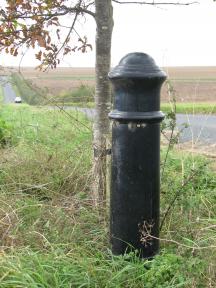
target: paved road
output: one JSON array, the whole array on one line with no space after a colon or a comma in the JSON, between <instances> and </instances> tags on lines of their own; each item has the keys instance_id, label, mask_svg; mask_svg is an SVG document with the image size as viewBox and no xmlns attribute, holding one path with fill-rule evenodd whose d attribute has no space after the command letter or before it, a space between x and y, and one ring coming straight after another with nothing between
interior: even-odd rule
<instances>
[{"instance_id":1,"label":"paved road","mask_svg":"<svg viewBox=\"0 0 216 288\"><path fill-rule=\"evenodd\" d=\"M216 142L216 116L206 115L200 115L194 114L196 115L188 114L190 115L182 114L177 114L177 130L182 130L180 137L180 142L182 143L190 141L193 139L193 142L199 144L197 143L210 144L215 144ZM95 115L95 110L90 108L73 108L86 114L88 118L93 119ZM184 128L185 127L185 123L189 126L188 128Z\"/></svg>"},{"instance_id":2,"label":"paved road","mask_svg":"<svg viewBox=\"0 0 216 288\"><path fill-rule=\"evenodd\" d=\"M180 138L180 142L183 143L189 141L193 139L194 143L212 144L216 144L216 116L202 115L193 115L177 114L177 129L182 129L186 122L189 126L188 128L184 128L181 134ZM13 103L16 96L16 94L10 82L3 81L5 82L4 86L4 103ZM95 110L90 108L84 108L64 107L64 109L75 109L79 111L84 112L89 119L94 119L95 114ZM2 76L0 81L5 80Z\"/></svg>"},{"instance_id":3,"label":"paved road","mask_svg":"<svg viewBox=\"0 0 216 288\"><path fill-rule=\"evenodd\" d=\"M15 97L16 99L16 94L13 88L13 87L9 81L7 81L7 78L2 76L1 78L0 76L0 84L2 85L4 93L4 103L14 103Z\"/></svg>"},{"instance_id":4,"label":"paved road","mask_svg":"<svg viewBox=\"0 0 216 288\"><path fill-rule=\"evenodd\" d=\"M180 130L182 128L184 123L188 123L189 127L184 129L180 137L180 142L185 142L193 140L196 143L214 144L216 143L216 116L204 115L192 115L178 114L177 117L177 126Z\"/></svg>"}]
</instances>

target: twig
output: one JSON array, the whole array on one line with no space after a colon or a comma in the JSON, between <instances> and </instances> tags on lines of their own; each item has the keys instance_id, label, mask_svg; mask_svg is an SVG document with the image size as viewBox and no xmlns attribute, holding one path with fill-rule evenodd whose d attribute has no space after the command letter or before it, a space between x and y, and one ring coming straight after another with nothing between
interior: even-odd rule
<instances>
[{"instance_id":1,"label":"twig","mask_svg":"<svg viewBox=\"0 0 216 288\"><path fill-rule=\"evenodd\" d=\"M215 249L216 247L216 246L212 245L208 246L201 246L201 247L197 245L198 246L191 246L184 244L180 243L177 241L170 239L160 238L150 235L148 236L151 237L151 238L166 242L173 243L179 246L181 246L189 249L196 250L211 249Z\"/></svg>"},{"instance_id":2,"label":"twig","mask_svg":"<svg viewBox=\"0 0 216 288\"><path fill-rule=\"evenodd\" d=\"M167 91L169 95L170 101L172 104L172 111L170 111L174 114L174 118L172 115L171 122L171 134L169 140L169 142L165 157L163 165L163 168L161 174L161 180L163 177L164 173L169 152L170 152L173 138L174 131L176 126L176 103L175 92L169 81L167 81L168 91Z\"/></svg>"}]
</instances>

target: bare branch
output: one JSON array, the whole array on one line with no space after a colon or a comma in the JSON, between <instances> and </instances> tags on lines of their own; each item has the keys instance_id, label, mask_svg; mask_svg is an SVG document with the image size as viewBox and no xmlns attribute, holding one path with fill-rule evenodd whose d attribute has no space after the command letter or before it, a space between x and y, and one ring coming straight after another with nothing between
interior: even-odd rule
<instances>
[{"instance_id":1,"label":"bare branch","mask_svg":"<svg viewBox=\"0 0 216 288\"><path fill-rule=\"evenodd\" d=\"M62 7L65 11L66 13L64 14L76 12L77 14L77 12L79 13L83 13L91 15L93 17L95 17L95 13L85 8L79 6L77 7L68 7L63 5Z\"/></svg>"},{"instance_id":2,"label":"bare branch","mask_svg":"<svg viewBox=\"0 0 216 288\"><path fill-rule=\"evenodd\" d=\"M200 3L196 1L190 2L181 3L179 2L156 2L153 0L152 2L140 1L127 1L129 2L125 1L113 0L112 1L119 4L132 4L149 5L171 5L186 6L194 4L198 4Z\"/></svg>"},{"instance_id":3,"label":"bare branch","mask_svg":"<svg viewBox=\"0 0 216 288\"><path fill-rule=\"evenodd\" d=\"M197 250L211 249L215 249L216 247L216 246L212 245L206 246L198 246L195 242L193 243L197 245L195 246L190 246L176 241L171 239L160 238L150 235L148 235L148 237L159 240L165 242L176 244L177 246L184 247L188 249Z\"/></svg>"},{"instance_id":4,"label":"bare branch","mask_svg":"<svg viewBox=\"0 0 216 288\"><path fill-rule=\"evenodd\" d=\"M42 17L43 17L44 21L47 21L53 18L53 17L57 17L64 16L67 14L72 13L83 13L91 15L93 17L95 17L95 13L89 10L79 7L68 7L64 6L62 10L61 8L61 11L47 14L30 14L30 13L26 15L20 14L15 15L17 16L13 16L13 19L33 19L31 18L35 16ZM1 12L0 10L0 14L1 16Z\"/></svg>"}]
</instances>

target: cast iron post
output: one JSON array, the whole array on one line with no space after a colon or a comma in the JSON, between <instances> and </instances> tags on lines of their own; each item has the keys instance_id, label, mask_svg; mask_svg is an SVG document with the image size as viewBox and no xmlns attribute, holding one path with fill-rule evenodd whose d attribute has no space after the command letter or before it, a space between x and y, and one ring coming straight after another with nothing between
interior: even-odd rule
<instances>
[{"instance_id":1,"label":"cast iron post","mask_svg":"<svg viewBox=\"0 0 216 288\"><path fill-rule=\"evenodd\" d=\"M111 184L111 210L110 229L112 250L114 254L118 255L137 250L141 258L151 258L158 252L159 248L159 228L159 203L160 181L160 123L165 116L160 110L160 91L162 84L166 78L166 74L156 66L155 62L149 55L142 53L130 53L123 58L118 65L109 73L109 77L113 85L114 97L114 109L108 116L113 120L112 135L112 161Z\"/></svg>"}]
</instances>

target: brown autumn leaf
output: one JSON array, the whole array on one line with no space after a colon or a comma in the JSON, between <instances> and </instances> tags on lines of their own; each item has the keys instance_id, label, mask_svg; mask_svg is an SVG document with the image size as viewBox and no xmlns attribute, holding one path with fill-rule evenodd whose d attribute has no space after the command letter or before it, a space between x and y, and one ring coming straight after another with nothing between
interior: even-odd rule
<instances>
[{"instance_id":1,"label":"brown autumn leaf","mask_svg":"<svg viewBox=\"0 0 216 288\"><path fill-rule=\"evenodd\" d=\"M15 55L15 58L18 54L18 48L16 48L13 54L14 57Z\"/></svg>"},{"instance_id":2,"label":"brown autumn leaf","mask_svg":"<svg viewBox=\"0 0 216 288\"><path fill-rule=\"evenodd\" d=\"M37 58L40 62L41 61L42 53L41 49L39 52L35 54L36 60Z\"/></svg>"},{"instance_id":3,"label":"brown autumn leaf","mask_svg":"<svg viewBox=\"0 0 216 288\"><path fill-rule=\"evenodd\" d=\"M38 35L35 37L39 45L40 46L46 48L46 42L44 38L43 37L43 36Z\"/></svg>"},{"instance_id":4,"label":"brown autumn leaf","mask_svg":"<svg viewBox=\"0 0 216 288\"><path fill-rule=\"evenodd\" d=\"M20 5L23 4L23 0L16 0L16 5Z\"/></svg>"},{"instance_id":5,"label":"brown autumn leaf","mask_svg":"<svg viewBox=\"0 0 216 288\"><path fill-rule=\"evenodd\" d=\"M13 55L14 51L14 47L13 46L10 50L10 54Z\"/></svg>"}]
</instances>

